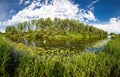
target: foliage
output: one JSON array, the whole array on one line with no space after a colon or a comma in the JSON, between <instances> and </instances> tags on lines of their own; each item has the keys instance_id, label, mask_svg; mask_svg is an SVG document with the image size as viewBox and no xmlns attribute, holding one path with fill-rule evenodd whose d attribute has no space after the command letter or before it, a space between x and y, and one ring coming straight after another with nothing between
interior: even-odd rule
<instances>
[{"instance_id":1,"label":"foliage","mask_svg":"<svg viewBox=\"0 0 120 77\"><path fill-rule=\"evenodd\" d=\"M10 64L14 65L15 72L13 74L14 77L119 77L120 75L120 65L119 67L120 61L120 47L119 43L120 39L118 38L117 38L112 40L106 45L105 50L106 51L102 51L96 54L96 53L87 52L83 52L79 54L68 54L71 53L67 50L62 50L54 49L47 51L43 49L39 49L31 47L34 50L28 49L27 50L27 46L25 47L21 44L20 44L14 48L18 47L19 48L17 51L16 55L18 55L19 56L15 56L13 55L7 58L11 58L12 56L16 59L11 59L14 61L11 63L7 63L6 62L7 66L12 65ZM6 74L8 77L11 72L9 71L7 75L6 70L2 70L3 68L2 66L1 68L1 72L6 72L0 75L3 76L5 76ZM56 54L54 54L58 52L62 53L66 53L67 51L67 55ZM6 54L10 55L12 53L6 52L3 56L7 55ZM8 60L6 61L10 60L6 58L4 59L1 57L3 59L0 59L1 60ZM0 47L0 50L2 50L2 47ZM40 53L36 53L37 50ZM5 61L1 61L2 64ZM39 55L41 53L44 55ZM51 54L46 54L46 53L50 53ZM3 48L7 49L6 47ZM2 52L0 55L3 54ZM31 52L35 51L34 52L34 53ZM4 45L7 46L9 45ZM15 48L14 50L16 50ZM23 48L20 48L21 47Z\"/></svg>"},{"instance_id":2,"label":"foliage","mask_svg":"<svg viewBox=\"0 0 120 77\"><path fill-rule=\"evenodd\" d=\"M14 26L7 26L6 31L7 36L11 35L11 37L14 36L18 37L16 36L20 35L21 37L32 38L38 39L40 38L44 38L55 37L51 39L56 39L54 38L58 36L57 35L61 36L64 35L69 37L70 36L74 34L75 36L75 34L79 34L86 38L86 36L90 38L89 36L95 36L99 38L103 37L107 35L107 32L104 31L99 29L92 26L86 25L85 24L78 21L79 20L67 19L62 19L56 18L52 20L50 18L46 18L46 19L41 18L37 20L32 20L27 22L19 23L18 23L16 27ZM32 34L33 36L30 35ZM28 35L27 37L25 36Z\"/></svg>"},{"instance_id":3,"label":"foliage","mask_svg":"<svg viewBox=\"0 0 120 77\"><path fill-rule=\"evenodd\" d=\"M43 48L39 47L27 46L21 43L17 43L9 41L7 41L7 43L2 40L4 39L0 39L0 76L6 77L4 76L19 77L120 77L120 65L119 67L120 61L120 37L118 37L113 39L105 46L105 50L98 53L84 52L80 52L78 53L74 51L75 50L71 51L69 49L65 49L53 48L46 50ZM30 22L19 23L16 27L12 26L8 26L6 29L6 35L13 38L19 37L37 39L44 39L42 38L53 39L58 41L60 40L64 41L69 39L70 41L74 40L78 40L85 39L83 40L94 38L99 38L103 37L107 35L107 33L102 30L95 28L96 27L86 25L76 20L64 19L54 18L56 19L51 20L50 18L46 18L46 19L41 18L41 19L29 21ZM2 35L1 38L3 38ZM12 71L9 70L13 69L12 70Z\"/></svg>"}]
</instances>

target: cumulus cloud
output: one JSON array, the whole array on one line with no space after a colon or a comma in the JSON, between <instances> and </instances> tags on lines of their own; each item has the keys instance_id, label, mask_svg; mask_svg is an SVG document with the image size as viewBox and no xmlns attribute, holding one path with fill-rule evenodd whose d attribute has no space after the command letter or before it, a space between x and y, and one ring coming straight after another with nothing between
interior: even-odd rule
<instances>
[{"instance_id":1,"label":"cumulus cloud","mask_svg":"<svg viewBox=\"0 0 120 77\"><path fill-rule=\"evenodd\" d=\"M5 22L3 22L3 23L8 25L17 23L19 22L28 21L32 19L45 18L49 17L53 19L54 18L56 18L54 17L65 19L63 18L77 19L81 21L86 21L84 20L91 21L95 21L96 19L93 12L90 10L81 9L80 10L79 5L75 4L69 0L51 0L51 2L48 2L48 0L45 0L45 2L41 2L41 1L36 0L34 1L27 7L20 11L9 20ZM20 0L20 3L24 2L22 1L24 0Z\"/></svg>"},{"instance_id":2,"label":"cumulus cloud","mask_svg":"<svg viewBox=\"0 0 120 77\"><path fill-rule=\"evenodd\" d=\"M87 13L83 13L84 15L83 16L89 20L93 20L96 21L94 14L90 11L87 11Z\"/></svg>"},{"instance_id":3,"label":"cumulus cloud","mask_svg":"<svg viewBox=\"0 0 120 77\"><path fill-rule=\"evenodd\" d=\"M109 22L105 24L92 24L96 27L102 29L108 32L109 33L113 32L116 33L120 33L120 18L119 17L117 18L110 18Z\"/></svg>"}]
</instances>

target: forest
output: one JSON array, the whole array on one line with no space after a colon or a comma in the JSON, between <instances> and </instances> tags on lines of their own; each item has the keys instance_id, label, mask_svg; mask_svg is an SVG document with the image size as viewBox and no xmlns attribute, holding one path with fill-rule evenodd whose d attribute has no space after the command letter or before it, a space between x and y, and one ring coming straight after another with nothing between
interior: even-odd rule
<instances>
[{"instance_id":1,"label":"forest","mask_svg":"<svg viewBox=\"0 0 120 77\"><path fill-rule=\"evenodd\" d=\"M22 23L19 23L15 25L9 26L7 26L6 31L6 36L9 37L13 38L16 37L24 38L35 39L40 39L47 38L51 40L65 40L69 39L73 40L75 39L79 40L82 39L97 38L95 37L99 38L103 38L106 37L107 33L107 32L104 31L99 29L92 26L90 26L81 22L77 20L69 19L65 19L55 18L52 20L49 18L43 19L45 18L41 18L37 20L26 21Z\"/></svg>"}]
</instances>

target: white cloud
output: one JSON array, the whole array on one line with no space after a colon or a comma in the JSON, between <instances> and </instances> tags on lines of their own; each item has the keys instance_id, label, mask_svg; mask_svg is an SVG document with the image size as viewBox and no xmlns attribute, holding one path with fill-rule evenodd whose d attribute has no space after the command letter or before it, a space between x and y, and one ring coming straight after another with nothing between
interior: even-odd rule
<instances>
[{"instance_id":1,"label":"white cloud","mask_svg":"<svg viewBox=\"0 0 120 77\"><path fill-rule=\"evenodd\" d=\"M96 21L94 14L90 11L86 12L88 13L84 13L84 17L88 19L88 20L92 20Z\"/></svg>"},{"instance_id":2,"label":"white cloud","mask_svg":"<svg viewBox=\"0 0 120 77\"><path fill-rule=\"evenodd\" d=\"M19 0L19 4L20 6L23 2L23 0Z\"/></svg>"},{"instance_id":3,"label":"white cloud","mask_svg":"<svg viewBox=\"0 0 120 77\"><path fill-rule=\"evenodd\" d=\"M5 33L5 29L1 29L0 27L0 32Z\"/></svg>"},{"instance_id":4,"label":"white cloud","mask_svg":"<svg viewBox=\"0 0 120 77\"><path fill-rule=\"evenodd\" d=\"M109 33L113 32L116 33L120 33L120 18L119 17L117 18L110 18L109 22L105 24L92 24L96 27L102 29L108 32Z\"/></svg>"},{"instance_id":5,"label":"white cloud","mask_svg":"<svg viewBox=\"0 0 120 77\"><path fill-rule=\"evenodd\" d=\"M25 1L25 5L32 3L30 2L32 1L29 0Z\"/></svg>"},{"instance_id":6,"label":"white cloud","mask_svg":"<svg viewBox=\"0 0 120 77\"><path fill-rule=\"evenodd\" d=\"M93 1L90 5L89 3L88 7L90 10L94 10L94 9L93 5L100 1L101 0L97 0Z\"/></svg>"},{"instance_id":7,"label":"white cloud","mask_svg":"<svg viewBox=\"0 0 120 77\"><path fill-rule=\"evenodd\" d=\"M9 13L15 13L15 10L13 9L9 11L11 12Z\"/></svg>"},{"instance_id":8,"label":"white cloud","mask_svg":"<svg viewBox=\"0 0 120 77\"><path fill-rule=\"evenodd\" d=\"M0 25L0 32L3 32L4 34L6 26ZM0 23L1 23L1 22L0 21Z\"/></svg>"},{"instance_id":9,"label":"white cloud","mask_svg":"<svg viewBox=\"0 0 120 77\"><path fill-rule=\"evenodd\" d=\"M53 0L49 3L48 4L48 0L45 0L45 2L40 2L36 0L37 1L34 1L27 7L20 11L9 20L5 22L2 23L4 24L8 24L6 25L14 24L20 22L27 21L32 19L45 18L49 17L53 19L54 18L56 17L64 19L64 18L68 18L77 19L83 21L87 20L88 21L95 21L96 19L93 12L89 10L82 9L81 10L77 4L75 4L69 0ZM24 2L22 1L24 0L20 0L20 3Z\"/></svg>"}]
</instances>

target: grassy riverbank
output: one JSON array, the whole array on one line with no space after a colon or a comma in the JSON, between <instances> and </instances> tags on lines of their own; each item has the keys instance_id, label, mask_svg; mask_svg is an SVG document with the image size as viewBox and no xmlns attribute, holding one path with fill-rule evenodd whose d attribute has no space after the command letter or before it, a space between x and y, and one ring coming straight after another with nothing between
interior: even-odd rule
<instances>
[{"instance_id":1,"label":"grassy riverbank","mask_svg":"<svg viewBox=\"0 0 120 77\"><path fill-rule=\"evenodd\" d=\"M0 35L0 77L7 77L12 76L13 72L14 74L13 70L15 70L14 66L15 67L13 64L14 64L12 58L13 60L13 55L11 54L12 50L11 47L6 43L8 42L5 42L3 35Z\"/></svg>"},{"instance_id":2,"label":"grassy riverbank","mask_svg":"<svg viewBox=\"0 0 120 77\"><path fill-rule=\"evenodd\" d=\"M14 44L12 47L12 50L11 48L7 43L2 40L4 40L1 36L0 43L0 76L3 77L10 77L8 76L17 77L119 77L120 75L120 65L119 67L120 61L120 42L120 38L114 39L109 42L108 43L106 46L105 51L102 51L97 54L88 52L81 52L81 54L75 54L64 56L66 55L56 54L53 53L58 52L59 52L59 50L55 50L51 51L53 54L50 54L46 55L45 52L48 52L44 50L43 55L40 56L37 54L30 53L28 49L27 52L21 52L20 54L21 49L22 51L24 50L26 51L26 47L20 45ZM70 53L66 50L62 50L62 54L64 52ZM15 53L15 45L16 45L17 52L19 52L19 53ZM43 50L37 50L41 52ZM34 47L33 50L34 52ZM37 55L39 56L36 56Z\"/></svg>"}]
</instances>

